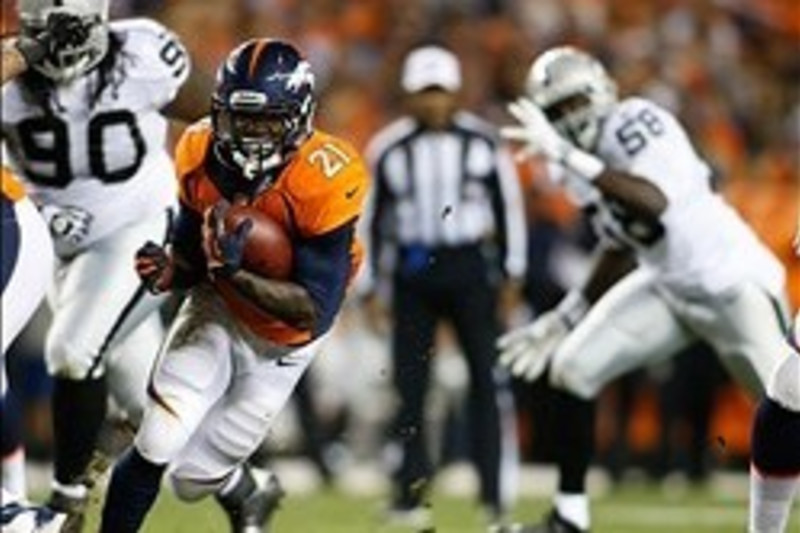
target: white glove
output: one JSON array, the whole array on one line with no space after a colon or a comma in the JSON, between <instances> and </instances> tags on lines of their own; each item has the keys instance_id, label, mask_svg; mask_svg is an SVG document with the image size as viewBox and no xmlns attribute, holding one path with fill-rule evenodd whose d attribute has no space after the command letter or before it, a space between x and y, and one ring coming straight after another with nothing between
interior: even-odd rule
<instances>
[{"instance_id":1,"label":"white glove","mask_svg":"<svg viewBox=\"0 0 800 533\"><path fill-rule=\"evenodd\" d=\"M553 354L577 322L581 319L590 306L579 292L572 292L566 296L556 308L543 314L532 323L509 332L499 338L496 345L500 351L499 362L514 375L528 381L534 381L543 373Z\"/></svg>"},{"instance_id":2,"label":"white glove","mask_svg":"<svg viewBox=\"0 0 800 533\"><path fill-rule=\"evenodd\" d=\"M66 206L46 205L41 208L41 213L48 225L53 239L74 246L79 245L87 235L88 235L93 217L90 213L78 207L72 206Z\"/></svg>"},{"instance_id":3,"label":"white glove","mask_svg":"<svg viewBox=\"0 0 800 533\"><path fill-rule=\"evenodd\" d=\"M600 175L605 169L605 163L595 156L576 147L560 135L546 117L541 109L527 98L521 97L516 101L508 104L507 109L518 121L519 125L502 127L500 131L502 137L510 141L519 142L524 145L520 156L525 157L541 155L569 169L590 180Z\"/></svg>"}]
</instances>

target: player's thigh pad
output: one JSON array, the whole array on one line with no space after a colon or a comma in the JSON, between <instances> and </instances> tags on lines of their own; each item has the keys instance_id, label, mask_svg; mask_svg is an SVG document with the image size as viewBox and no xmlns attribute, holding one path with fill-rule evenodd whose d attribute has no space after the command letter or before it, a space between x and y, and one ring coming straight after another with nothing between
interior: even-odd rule
<instances>
[{"instance_id":1,"label":"player's thigh pad","mask_svg":"<svg viewBox=\"0 0 800 533\"><path fill-rule=\"evenodd\" d=\"M169 331L163 347L155 363L147 390L149 398L135 442L140 453L154 463L163 464L171 462L180 454L211 408L231 385L234 368L233 353L234 337L238 334L222 302L210 288L200 287L192 290L180 310Z\"/></svg>"},{"instance_id":2,"label":"player's thigh pad","mask_svg":"<svg viewBox=\"0 0 800 533\"><path fill-rule=\"evenodd\" d=\"M565 389L585 399L594 398L605 385L623 374L650 362L656 362L674 354L691 342L691 335L679 324L672 311L654 287L650 275L638 269L626 276L601 297L559 347L551 362L549 377L554 386Z\"/></svg>"},{"instance_id":3,"label":"player's thigh pad","mask_svg":"<svg viewBox=\"0 0 800 533\"><path fill-rule=\"evenodd\" d=\"M706 339L721 357L722 362L738 381L757 395L763 394L778 365L786 354L785 336L787 332L789 318L783 297L774 296L752 282L744 282L730 291L716 297L689 303L682 314L683 320L700 336Z\"/></svg>"},{"instance_id":4,"label":"player's thigh pad","mask_svg":"<svg viewBox=\"0 0 800 533\"><path fill-rule=\"evenodd\" d=\"M266 437L275 419L287 402L301 376L320 349L323 337L278 359L269 359L258 356L260 352L244 339L240 339L236 347L236 373L224 399L213 407L185 450L180 455L170 475L174 490L179 497L186 500L195 500L213 492L218 489L232 471L252 454Z\"/></svg>"},{"instance_id":5,"label":"player's thigh pad","mask_svg":"<svg viewBox=\"0 0 800 533\"><path fill-rule=\"evenodd\" d=\"M12 272L3 291L1 324L2 352L4 355L10 345L30 319L44 297L51 282L54 262L53 248L47 227L37 210L29 199L23 199L15 203L13 208L19 233L17 255Z\"/></svg>"},{"instance_id":6,"label":"player's thigh pad","mask_svg":"<svg viewBox=\"0 0 800 533\"><path fill-rule=\"evenodd\" d=\"M53 314L53 321L47 336L45 349L48 368L51 374L82 380L90 375L96 377L104 372L104 352L122 339L147 316L157 310L166 296L153 296L144 289L133 267L135 252L147 240L162 241L167 229L167 213L153 216L139 224L126 227L93 244L73 258L61 261L56 273L56 281L49 299Z\"/></svg>"}]
</instances>

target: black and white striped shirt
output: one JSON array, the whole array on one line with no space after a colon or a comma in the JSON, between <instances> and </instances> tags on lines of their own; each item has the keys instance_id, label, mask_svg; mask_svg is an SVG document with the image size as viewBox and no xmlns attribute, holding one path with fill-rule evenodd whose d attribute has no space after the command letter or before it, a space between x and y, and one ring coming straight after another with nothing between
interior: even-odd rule
<instances>
[{"instance_id":1,"label":"black and white striped shirt","mask_svg":"<svg viewBox=\"0 0 800 533\"><path fill-rule=\"evenodd\" d=\"M407 116L395 121L377 133L370 143L366 153L373 175L373 188L362 221L369 258L365 278L374 279L379 254L387 245L402 246L422 246L431 248L468 246L494 240L501 256L503 270L507 276L517 278L522 276L526 267L526 233L523 206L518 176L509 152L500 142L493 127L470 113L458 112L450 129L439 131L426 130L415 120Z\"/></svg>"}]
</instances>

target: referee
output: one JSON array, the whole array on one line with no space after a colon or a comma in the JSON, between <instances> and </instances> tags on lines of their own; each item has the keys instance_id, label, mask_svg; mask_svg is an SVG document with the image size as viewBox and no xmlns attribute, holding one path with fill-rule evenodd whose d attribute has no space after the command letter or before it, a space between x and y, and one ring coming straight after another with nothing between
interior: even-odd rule
<instances>
[{"instance_id":1,"label":"referee","mask_svg":"<svg viewBox=\"0 0 800 533\"><path fill-rule=\"evenodd\" d=\"M382 278L390 282L393 325L391 348L394 366L394 384L400 402L393 435L402 446L402 459L396 475L390 520L420 527L430 519L422 501L433 472L426 448L423 415L436 327L444 319L451 323L467 360L471 387L468 407L471 453L481 481L481 500L491 521L499 520L506 509L513 480L506 474L516 466L512 404L507 386L494 370L499 300L516 291L526 266L526 238L521 193L514 165L506 149L500 146L494 129L474 115L457 109L457 98L461 85L460 64L454 53L434 45L414 49L405 60L400 81L410 112L375 134L366 153L375 179L363 226L370 258L365 274L368 308L373 320L382 306L374 288Z\"/></svg>"}]
</instances>

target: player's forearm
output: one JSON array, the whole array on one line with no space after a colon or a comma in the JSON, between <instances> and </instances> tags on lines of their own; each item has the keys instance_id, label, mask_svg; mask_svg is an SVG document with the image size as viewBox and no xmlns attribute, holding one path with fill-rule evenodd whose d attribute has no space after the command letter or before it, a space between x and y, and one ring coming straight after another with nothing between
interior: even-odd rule
<instances>
[{"instance_id":1,"label":"player's forearm","mask_svg":"<svg viewBox=\"0 0 800 533\"><path fill-rule=\"evenodd\" d=\"M667 209L667 198L655 185L644 179L628 173L607 168L591 182L604 196L616 200L632 213L644 218L657 218Z\"/></svg>"},{"instance_id":2,"label":"player's forearm","mask_svg":"<svg viewBox=\"0 0 800 533\"><path fill-rule=\"evenodd\" d=\"M628 249L605 249L597 260L588 280L581 291L584 298L591 304L595 302L611 287L622 278L636 268L636 262L634 254Z\"/></svg>"},{"instance_id":3,"label":"player's forearm","mask_svg":"<svg viewBox=\"0 0 800 533\"><path fill-rule=\"evenodd\" d=\"M2 54L0 57L0 78L3 84L8 81L14 78L25 71L27 67L24 57L16 47L11 39L4 39L2 45Z\"/></svg>"},{"instance_id":4,"label":"player's forearm","mask_svg":"<svg viewBox=\"0 0 800 533\"><path fill-rule=\"evenodd\" d=\"M267 313L298 329L307 330L313 329L317 318L314 303L308 292L300 285L292 282L262 278L244 270L239 270L227 280L245 297Z\"/></svg>"}]
</instances>

